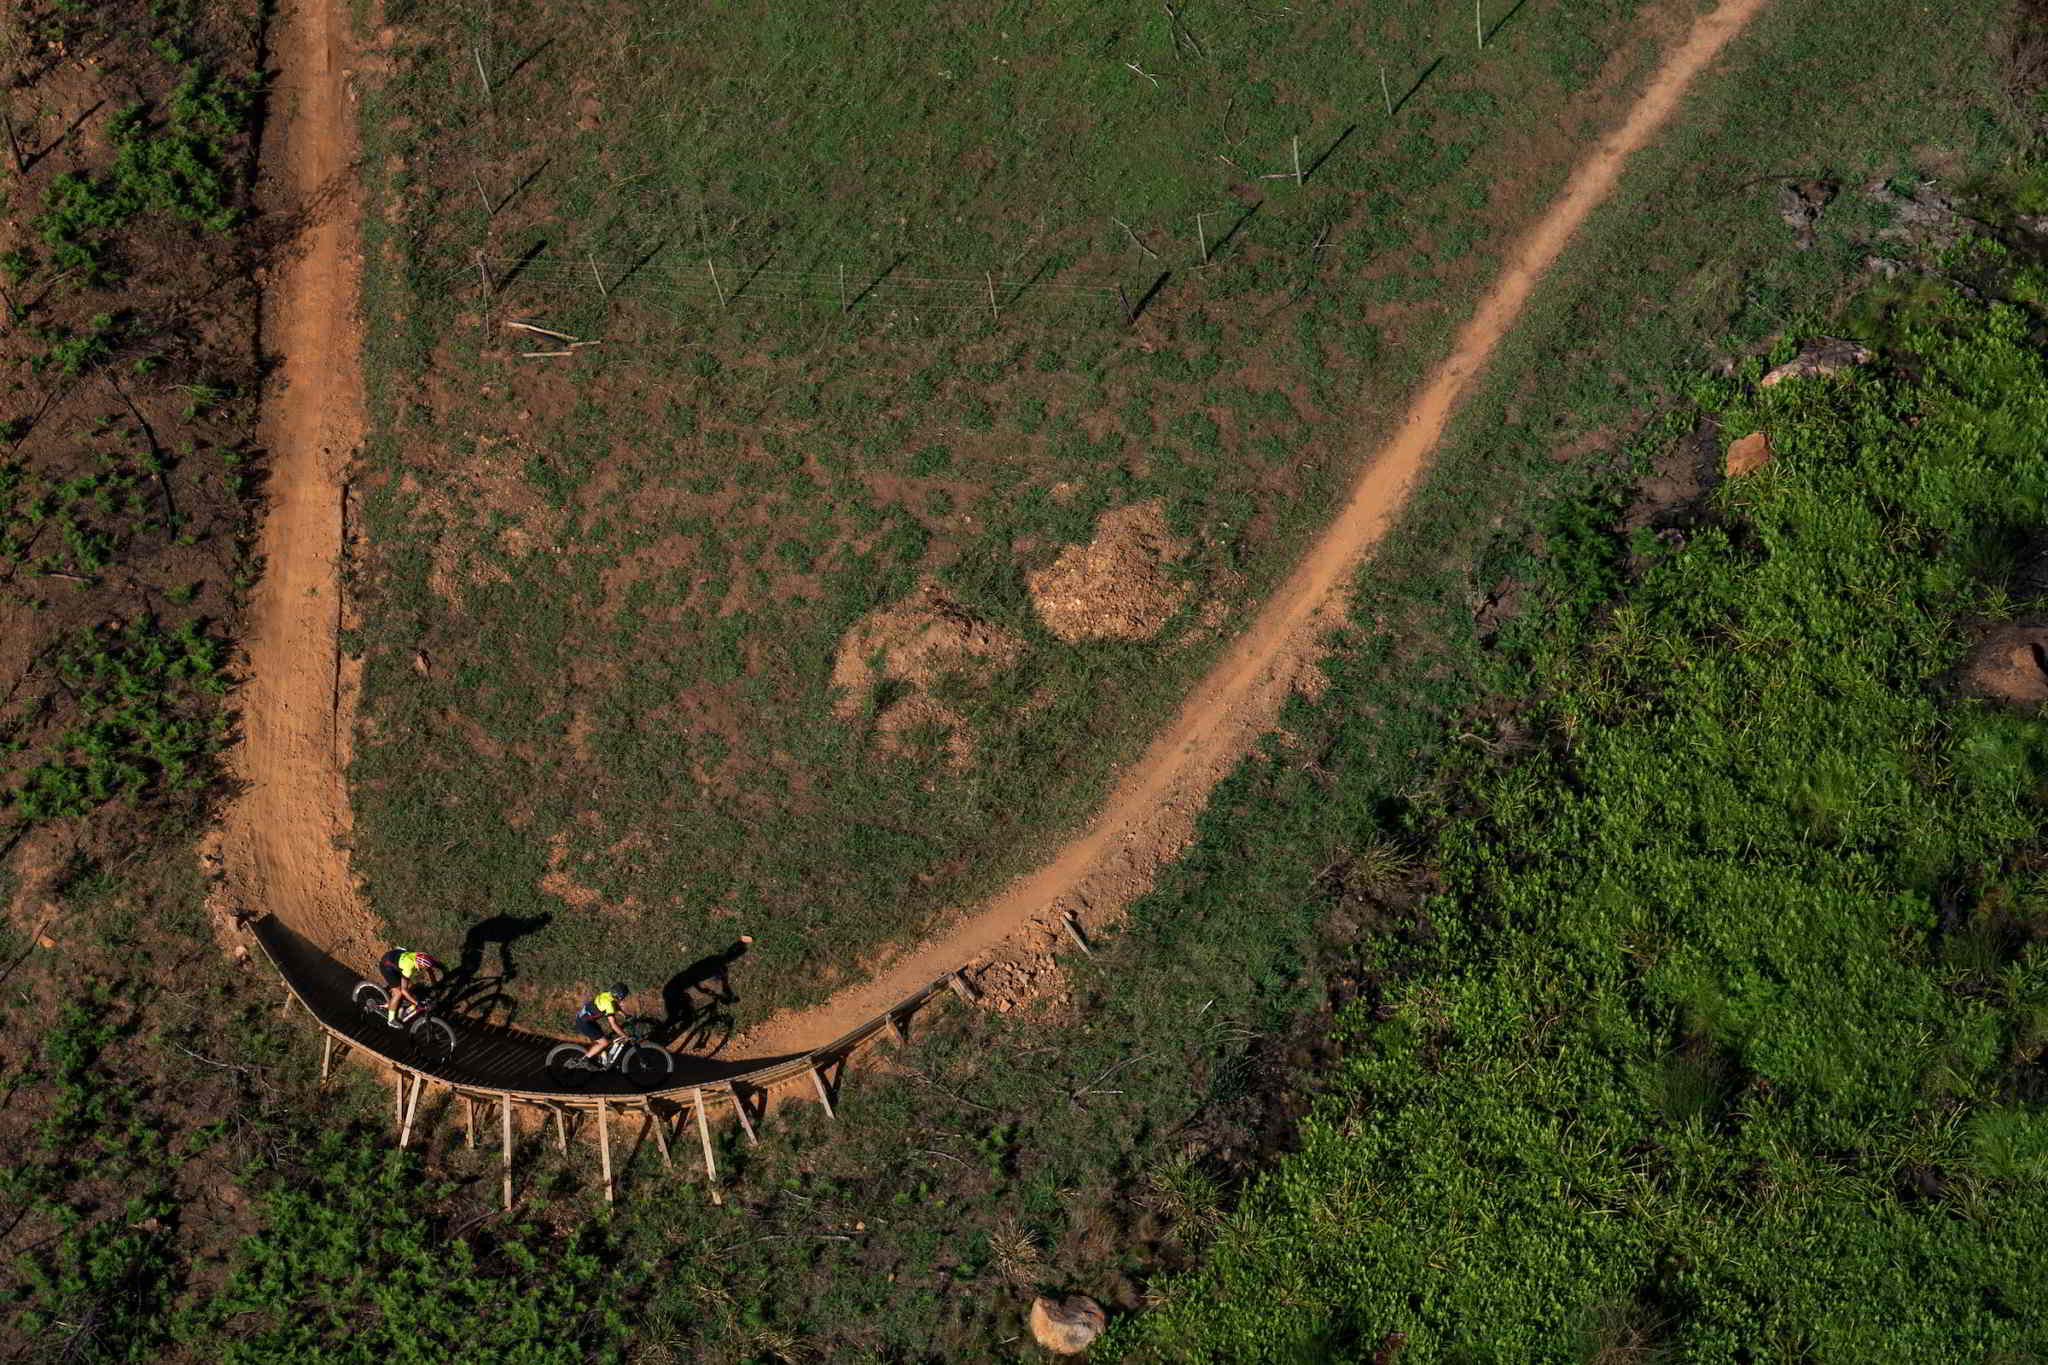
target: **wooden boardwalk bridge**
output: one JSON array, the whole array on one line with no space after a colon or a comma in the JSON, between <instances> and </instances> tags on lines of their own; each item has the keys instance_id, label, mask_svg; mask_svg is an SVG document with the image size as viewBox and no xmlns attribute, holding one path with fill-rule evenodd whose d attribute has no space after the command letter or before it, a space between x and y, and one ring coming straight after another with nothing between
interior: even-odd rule
<instances>
[{"instance_id":1,"label":"wooden boardwalk bridge","mask_svg":"<svg viewBox=\"0 0 2048 1365\"><path fill-rule=\"evenodd\" d=\"M440 1088L462 1104L467 1145L476 1144L479 1116L497 1108L503 1161L503 1199L509 1209L515 1197L512 1108L523 1107L552 1122L560 1150L566 1153L572 1128L592 1128L599 1147L607 1202L616 1198L611 1146L613 1122L638 1120L655 1139L664 1163L672 1163L670 1140L688 1122L696 1128L712 1199L719 1201L717 1165L710 1133L711 1115L730 1113L753 1143L769 1091L793 1084L805 1086L830 1115L839 1071L854 1051L886 1031L906 1039L908 1017L948 988L971 1000L972 988L956 973L950 973L824 1047L789 1056L739 1061L677 1054L674 1072L652 1089L612 1072L582 1075L572 1090L548 1075L543 1059L562 1039L450 1014L459 1041L453 1057L441 1062L423 1056L408 1034L388 1028L353 1002L353 990L363 978L268 914L248 927L285 984L285 1009L297 1002L323 1032L322 1079L329 1074L337 1051L367 1054L393 1069L397 1079L394 1120L401 1146L409 1144L418 1121L423 1091Z\"/></svg>"}]
</instances>

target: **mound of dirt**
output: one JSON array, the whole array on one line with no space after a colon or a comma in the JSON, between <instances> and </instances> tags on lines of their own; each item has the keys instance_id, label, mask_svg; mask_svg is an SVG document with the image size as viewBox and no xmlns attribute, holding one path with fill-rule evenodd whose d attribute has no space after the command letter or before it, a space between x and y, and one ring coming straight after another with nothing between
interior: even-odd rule
<instances>
[{"instance_id":1,"label":"mound of dirt","mask_svg":"<svg viewBox=\"0 0 2048 1365\"><path fill-rule=\"evenodd\" d=\"M1025 643L1011 632L978 620L950 600L935 584L924 584L903 602L871 612L846 632L835 654L832 682L839 695L834 706L841 719L853 719L867 708L884 680L906 684L915 692L924 692L941 677L962 675L984 679L1013 664L1021 655Z\"/></svg>"},{"instance_id":2,"label":"mound of dirt","mask_svg":"<svg viewBox=\"0 0 2048 1365\"><path fill-rule=\"evenodd\" d=\"M1030 575L1027 583L1035 609L1049 630L1063 640L1148 639L1157 633L1181 606L1190 590L1188 584L1176 583L1167 571L1188 549L1168 530L1162 501L1154 500L1108 512L1098 520L1095 535L1086 546L1068 546L1049 567Z\"/></svg>"},{"instance_id":3,"label":"mound of dirt","mask_svg":"<svg viewBox=\"0 0 2048 1365\"><path fill-rule=\"evenodd\" d=\"M2008 625L1992 629L1970 654L1963 668L1963 690L1972 695L2019 703L2037 703L2048 701L2048 625Z\"/></svg>"}]
</instances>

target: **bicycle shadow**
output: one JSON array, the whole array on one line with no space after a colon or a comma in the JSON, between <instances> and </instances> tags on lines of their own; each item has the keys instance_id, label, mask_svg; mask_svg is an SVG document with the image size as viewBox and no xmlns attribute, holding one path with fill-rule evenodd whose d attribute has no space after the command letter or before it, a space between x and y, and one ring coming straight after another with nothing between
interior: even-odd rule
<instances>
[{"instance_id":1,"label":"bicycle shadow","mask_svg":"<svg viewBox=\"0 0 2048 1365\"><path fill-rule=\"evenodd\" d=\"M465 933L458 960L444 983L445 999L466 1013L481 1015L502 1009L507 1022L517 1013L517 1000L502 989L519 976L511 952L511 944L548 926L553 918L551 912L533 916L495 915L473 924ZM491 949L496 949L498 973L494 976L482 975Z\"/></svg>"},{"instance_id":2,"label":"bicycle shadow","mask_svg":"<svg viewBox=\"0 0 2048 1365\"><path fill-rule=\"evenodd\" d=\"M653 1040L673 1050L699 1055L715 1055L731 1042L735 1027L734 1015L726 1008L739 1000L732 984L731 973L735 963L751 949L752 937L743 936L725 949L691 963L672 976L662 987L663 1014Z\"/></svg>"}]
</instances>

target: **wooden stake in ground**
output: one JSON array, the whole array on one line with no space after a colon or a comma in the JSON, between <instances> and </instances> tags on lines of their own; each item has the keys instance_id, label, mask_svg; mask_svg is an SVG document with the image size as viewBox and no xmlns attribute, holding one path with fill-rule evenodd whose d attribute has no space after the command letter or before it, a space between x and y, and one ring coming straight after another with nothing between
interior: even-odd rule
<instances>
[{"instance_id":1,"label":"wooden stake in ground","mask_svg":"<svg viewBox=\"0 0 2048 1365\"><path fill-rule=\"evenodd\" d=\"M988 300L992 318L999 318L995 289L993 282L992 272L985 272L987 287Z\"/></svg>"},{"instance_id":2,"label":"wooden stake in ground","mask_svg":"<svg viewBox=\"0 0 2048 1365\"><path fill-rule=\"evenodd\" d=\"M566 1155L568 1151L568 1137L565 1110L559 1105L553 1105L552 1108L558 1140L558 1149L561 1154Z\"/></svg>"},{"instance_id":3,"label":"wooden stake in ground","mask_svg":"<svg viewBox=\"0 0 2048 1365\"><path fill-rule=\"evenodd\" d=\"M488 346L488 336L493 299L493 286L482 252L478 250L473 257L479 274L483 296L480 346Z\"/></svg>"},{"instance_id":4,"label":"wooden stake in ground","mask_svg":"<svg viewBox=\"0 0 2048 1365\"><path fill-rule=\"evenodd\" d=\"M1484 41L1484 33L1482 17L1482 6L1483 0L1474 0L1475 34L1475 48L1483 51Z\"/></svg>"},{"instance_id":5,"label":"wooden stake in ground","mask_svg":"<svg viewBox=\"0 0 2048 1365\"><path fill-rule=\"evenodd\" d=\"M718 1186L718 1176L704 1103L702 1088L693 1091L693 1104L707 1175L707 1188L714 1205L722 1206L723 1198Z\"/></svg>"},{"instance_id":6,"label":"wooden stake in ground","mask_svg":"<svg viewBox=\"0 0 2048 1365\"><path fill-rule=\"evenodd\" d=\"M329 1034L323 1037L323 1046L320 1079L323 1084L329 1077L334 1047L334 1040L333 1035Z\"/></svg>"},{"instance_id":7,"label":"wooden stake in ground","mask_svg":"<svg viewBox=\"0 0 2048 1365\"><path fill-rule=\"evenodd\" d=\"M605 1100L599 1098L598 1106L599 1143L606 1201L608 1205L615 1202L615 1194L609 1137L609 1111Z\"/></svg>"},{"instance_id":8,"label":"wooden stake in ground","mask_svg":"<svg viewBox=\"0 0 2048 1365\"><path fill-rule=\"evenodd\" d=\"M0 122L4 122L5 134L8 142L11 159L17 177L26 175L27 168L20 146L10 112L0 108Z\"/></svg>"},{"instance_id":9,"label":"wooden stake in ground","mask_svg":"<svg viewBox=\"0 0 2048 1365\"><path fill-rule=\"evenodd\" d=\"M715 263L707 258L707 269L718 297L721 309L726 308L726 299L721 285L716 274Z\"/></svg>"},{"instance_id":10,"label":"wooden stake in ground","mask_svg":"<svg viewBox=\"0 0 2048 1365\"><path fill-rule=\"evenodd\" d=\"M407 1078L404 1072L398 1072L394 1097L395 1101L394 1120L394 1129L402 1132L404 1120L406 1085Z\"/></svg>"},{"instance_id":11,"label":"wooden stake in ground","mask_svg":"<svg viewBox=\"0 0 2048 1365\"><path fill-rule=\"evenodd\" d=\"M1379 77L1383 95L1383 100L1387 116L1391 119L1394 110L1385 67L1381 65L1379 73Z\"/></svg>"},{"instance_id":12,"label":"wooden stake in ground","mask_svg":"<svg viewBox=\"0 0 2048 1365\"><path fill-rule=\"evenodd\" d=\"M509 1094L501 1097L501 1127L503 1190L503 1207L509 1211L513 1206L513 1195L514 1191L512 1158L513 1152L511 1101Z\"/></svg>"},{"instance_id":13,"label":"wooden stake in ground","mask_svg":"<svg viewBox=\"0 0 2048 1365\"><path fill-rule=\"evenodd\" d=\"M593 277L602 299L608 301L608 293L601 274L592 254L586 252L586 258Z\"/></svg>"},{"instance_id":14,"label":"wooden stake in ground","mask_svg":"<svg viewBox=\"0 0 2048 1365\"><path fill-rule=\"evenodd\" d=\"M464 1096L465 1116L465 1148L473 1150L475 1146L475 1127L476 1121L475 1102L473 1097Z\"/></svg>"}]
</instances>

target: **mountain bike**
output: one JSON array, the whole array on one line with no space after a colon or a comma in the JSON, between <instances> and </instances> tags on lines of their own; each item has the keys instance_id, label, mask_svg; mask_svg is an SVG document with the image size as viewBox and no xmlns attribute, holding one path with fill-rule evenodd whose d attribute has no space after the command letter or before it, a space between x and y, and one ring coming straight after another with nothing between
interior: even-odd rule
<instances>
[{"instance_id":1,"label":"mountain bike","mask_svg":"<svg viewBox=\"0 0 2048 1365\"><path fill-rule=\"evenodd\" d=\"M432 1014L432 999L423 1004L409 1001L401 1007L394 1025L408 1036L417 1055L429 1064L444 1063L454 1056L457 1041L454 1029L445 1021ZM387 1017L389 998L384 987L376 982L362 981L355 987L352 998L361 1009L382 1025L393 1022Z\"/></svg>"},{"instance_id":2,"label":"mountain bike","mask_svg":"<svg viewBox=\"0 0 2048 1365\"><path fill-rule=\"evenodd\" d=\"M674 1056L666 1049L644 1040L658 1027L658 1021L635 1016L622 1022L626 1036L614 1039L594 1058L585 1058L586 1043L564 1043L552 1048L546 1056L545 1067L550 1080L565 1088L571 1088L605 1072L615 1072L640 1085L654 1085L670 1076L674 1067Z\"/></svg>"}]
</instances>

